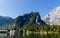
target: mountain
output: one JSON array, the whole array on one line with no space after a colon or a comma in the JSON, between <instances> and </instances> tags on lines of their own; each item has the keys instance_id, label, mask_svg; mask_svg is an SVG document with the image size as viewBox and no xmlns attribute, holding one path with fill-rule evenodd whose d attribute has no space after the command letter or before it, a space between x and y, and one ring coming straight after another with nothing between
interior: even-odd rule
<instances>
[{"instance_id":1,"label":"mountain","mask_svg":"<svg viewBox=\"0 0 60 38\"><path fill-rule=\"evenodd\" d=\"M7 23L11 20L13 19L10 17L5 16L4 18L4 16L0 16L0 26L1 26Z\"/></svg>"},{"instance_id":2,"label":"mountain","mask_svg":"<svg viewBox=\"0 0 60 38\"><path fill-rule=\"evenodd\" d=\"M60 25L60 7L57 7L55 8L48 14L43 18L44 22L48 23L46 24L55 25Z\"/></svg>"},{"instance_id":3,"label":"mountain","mask_svg":"<svg viewBox=\"0 0 60 38\"><path fill-rule=\"evenodd\" d=\"M15 19L6 24L5 23L5 27L11 27L18 26L19 28L24 27L31 26L35 24L39 24L35 26L46 24L45 23L45 22L42 21L40 16L39 12L32 12L28 14L24 14L23 16L19 16Z\"/></svg>"}]
</instances>

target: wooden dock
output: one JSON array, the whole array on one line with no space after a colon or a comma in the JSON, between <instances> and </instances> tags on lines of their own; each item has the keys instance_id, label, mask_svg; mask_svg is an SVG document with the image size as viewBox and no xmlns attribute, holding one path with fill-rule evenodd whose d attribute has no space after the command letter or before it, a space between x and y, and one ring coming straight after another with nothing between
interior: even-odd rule
<instances>
[{"instance_id":1,"label":"wooden dock","mask_svg":"<svg viewBox=\"0 0 60 38\"><path fill-rule=\"evenodd\" d=\"M9 31L7 30L0 30L0 33L7 33Z\"/></svg>"}]
</instances>

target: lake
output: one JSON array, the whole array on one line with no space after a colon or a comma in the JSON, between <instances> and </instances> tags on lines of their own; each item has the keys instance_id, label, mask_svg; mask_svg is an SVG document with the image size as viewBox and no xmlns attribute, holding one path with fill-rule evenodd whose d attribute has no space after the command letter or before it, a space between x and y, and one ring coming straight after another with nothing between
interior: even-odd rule
<instances>
[{"instance_id":1,"label":"lake","mask_svg":"<svg viewBox=\"0 0 60 38\"><path fill-rule=\"evenodd\" d=\"M15 35L17 36L14 38L60 38L60 34L59 33L55 34L41 34L33 33L29 34L23 33L19 33ZM5 33L0 33L0 38L11 38L9 34Z\"/></svg>"}]
</instances>

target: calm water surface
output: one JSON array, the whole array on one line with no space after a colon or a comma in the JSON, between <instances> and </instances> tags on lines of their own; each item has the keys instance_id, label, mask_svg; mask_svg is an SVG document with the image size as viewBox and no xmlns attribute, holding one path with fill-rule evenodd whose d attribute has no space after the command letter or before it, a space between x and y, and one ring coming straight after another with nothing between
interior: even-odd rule
<instances>
[{"instance_id":1,"label":"calm water surface","mask_svg":"<svg viewBox=\"0 0 60 38\"><path fill-rule=\"evenodd\" d=\"M60 38L60 34L59 33L57 34L39 34L35 33L27 34L23 33L19 33L15 35L17 36L14 38ZM0 38L11 38L9 34L5 33L0 33Z\"/></svg>"}]
</instances>

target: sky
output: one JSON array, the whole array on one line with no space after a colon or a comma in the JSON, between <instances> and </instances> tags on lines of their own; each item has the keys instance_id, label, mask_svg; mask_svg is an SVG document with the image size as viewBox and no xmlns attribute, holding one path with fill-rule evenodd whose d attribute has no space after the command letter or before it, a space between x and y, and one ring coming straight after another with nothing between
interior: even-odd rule
<instances>
[{"instance_id":1,"label":"sky","mask_svg":"<svg viewBox=\"0 0 60 38\"><path fill-rule=\"evenodd\" d=\"M60 6L60 0L0 0L0 16L8 16L14 18L16 18L18 16L29 13L33 11L35 12L39 12L39 13L42 19L46 14L47 14L53 9L59 6Z\"/></svg>"}]
</instances>

